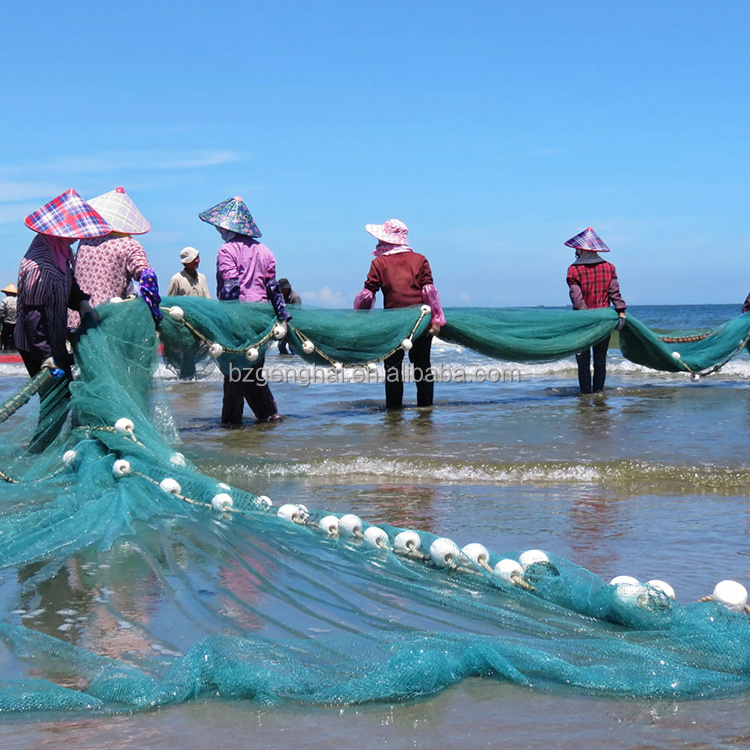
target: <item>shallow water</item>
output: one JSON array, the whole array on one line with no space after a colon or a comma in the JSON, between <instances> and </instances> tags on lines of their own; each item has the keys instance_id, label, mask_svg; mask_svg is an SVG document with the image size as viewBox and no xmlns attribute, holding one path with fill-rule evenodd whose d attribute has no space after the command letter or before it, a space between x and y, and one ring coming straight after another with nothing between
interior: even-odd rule
<instances>
[{"instance_id":1,"label":"shallow water","mask_svg":"<svg viewBox=\"0 0 750 750\"><path fill-rule=\"evenodd\" d=\"M694 384L686 376L653 373L624 362L612 351L606 393L591 397L578 396L573 361L520 367L520 383L438 383L433 410L410 408L395 414L383 410L381 384L273 385L284 421L229 431L219 427L220 382L215 376L191 384L161 379L157 413L164 429L177 429L184 444L179 448L207 474L258 494L340 512L357 512L364 520L420 529L455 539L461 545L475 540L505 554L537 546L568 559L608 579L618 573L670 581L681 603L709 594L717 580L730 577L750 586L750 506L747 500L750 360L745 352L719 373ZM425 702L326 709L287 705L267 710L244 702L203 701L151 713L95 719L35 717L29 722L14 718L0 723L0 746L9 748L58 747L237 747L327 747L355 743L362 747L448 747L467 740L477 747L733 747L750 745L750 713L747 697L677 702L552 694L474 678ZM653 328L699 328L721 323L737 311L727 306L692 308L651 308L632 311ZM435 363L459 364L467 370L489 364L483 357L435 344ZM299 368L298 360L270 354L268 366ZM158 617L158 606L148 606L149 590L136 588L131 595ZM186 624L180 630L186 641L201 636ZM69 594L58 580L57 600L62 607ZM23 381L11 376L4 385L9 391ZM412 387L406 386L406 404L413 403ZM152 626L169 633L169 622Z\"/></svg>"}]
</instances>

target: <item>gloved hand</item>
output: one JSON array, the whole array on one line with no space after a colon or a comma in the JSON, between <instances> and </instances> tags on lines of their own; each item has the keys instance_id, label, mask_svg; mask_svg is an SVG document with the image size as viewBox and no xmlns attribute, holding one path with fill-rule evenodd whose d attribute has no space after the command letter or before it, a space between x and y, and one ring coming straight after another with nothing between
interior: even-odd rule
<instances>
[{"instance_id":1,"label":"gloved hand","mask_svg":"<svg viewBox=\"0 0 750 750\"><path fill-rule=\"evenodd\" d=\"M625 313L621 313L620 312L618 321L615 327L618 331L625 327L626 319Z\"/></svg>"},{"instance_id":2,"label":"gloved hand","mask_svg":"<svg viewBox=\"0 0 750 750\"><path fill-rule=\"evenodd\" d=\"M53 357L48 357L42 364L42 368L46 368L50 370L52 376L58 378L62 377L65 373L63 369L58 368Z\"/></svg>"},{"instance_id":3,"label":"gloved hand","mask_svg":"<svg viewBox=\"0 0 750 750\"><path fill-rule=\"evenodd\" d=\"M99 322L99 316L95 309L88 300L82 300L79 306L79 310L82 320L87 319L90 325L97 325Z\"/></svg>"},{"instance_id":4,"label":"gloved hand","mask_svg":"<svg viewBox=\"0 0 750 750\"><path fill-rule=\"evenodd\" d=\"M427 331L428 335L435 336L436 336L440 333L441 327L441 326L435 323L431 323Z\"/></svg>"}]
</instances>

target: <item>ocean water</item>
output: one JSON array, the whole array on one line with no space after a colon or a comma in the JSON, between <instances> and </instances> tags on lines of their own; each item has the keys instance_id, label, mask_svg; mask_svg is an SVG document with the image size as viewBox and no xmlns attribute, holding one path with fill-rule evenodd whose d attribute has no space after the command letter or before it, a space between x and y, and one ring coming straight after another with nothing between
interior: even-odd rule
<instances>
[{"instance_id":1,"label":"ocean water","mask_svg":"<svg viewBox=\"0 0 750 750\"><path fill-rule=\"evenodd\" d=\"M291 501L337 512L355 512L367 521L420 529L452 538L461 545L475 541L497 551L540 548L569 559L607 579L620 574L668 580L680 602L690 602L710 593L717 581L730 577L750 588L750 506L747 495L750 473L750 359L746 351L710 377L694 382L686 375L654 372L630 363L610 349L605 393L582 397L578 392L574 359L538 365L497 362L439 341L433 347L433 362L443 373L432 410L414 407L414 386L406 385L404 411L385 412L382 383L370 382L307 382L311 371L297 358L270 353L266 359L283 422L232 429L220 428L221 379L213 372L194 382L178 382L167 370L159 370L155 418L205 474L281 503ZM468 741L473 747L556 748L734 747L750 745L750 696L698 701L599 698L573 693L536 691L489 680L471 679L425 701L328 709L289 705L264 709L247 702L202 701L149 713L103 718L25 717L0 720L0 748L162 748L279 747L446 748ZM738 314L737 305L632 307L629 312L656 330L705 330ZM24 381L19 367L2 365L4 397ZM98 643L83 627L70 639ZM69 592L50 592L57 606L65 606ZM133 595L147 601L154 591L134 589Z\"/></svg>"}]
</instances>

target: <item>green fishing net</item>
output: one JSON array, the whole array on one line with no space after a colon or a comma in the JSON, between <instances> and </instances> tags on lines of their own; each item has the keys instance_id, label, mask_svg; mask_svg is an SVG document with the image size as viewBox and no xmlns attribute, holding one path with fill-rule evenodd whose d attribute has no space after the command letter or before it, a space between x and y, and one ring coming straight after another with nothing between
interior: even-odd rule
<instances>
[{"instance_id":1,"label":"green fishing net","mask_svg":"<svg viewBox=\"0 0 750 750\"><path fill-rule=\"evenodd\" d=\"M423 699L472 676L505 681L537 689L616 695L685 698L738 694L750 689L750 630L746 615L712 601L679 605L651 584L610 584L568 560L550 555L523 558L519 551L461 547L421 530L390 526L387 519L362 519L289 503L281 506L205 475L176 449L175 425L151 388L161 344L165 360L182 373L213 357L221 368L257 361L274 336L286 334L309 362L342 365L377 361L425 330L430 315L422 309L360 312L298 310L286 331L278 329L269 306L212 302L196 298L166 298L158 340L150 314L141 299L100 306L100 324L83 331L75 347L77 373L68 398L48 402L55 418L68 417L58 437L39 455L24 449L39 427L33 417L17 428L5 420L0 456L0 586L5 594L0 615L0 711L138 711L209 696L271 705L286 701L320 705ZM570 354L608 335L617 321L612 311L498 310L447 311L446 337L481 352L518 361L543 361ZM649 352L645 360L675 364L662 357L662 348L685 352L679 361L704 369L709 366L708 339L683 343L652 342L632 317L620 338L625 349ZM735 348L748 334L745 316L730 325ZM732 348L723 343L712 351L720 361ZM700 362L693 353L696 344L704 344Z\"/></svg>"}]
</instances>

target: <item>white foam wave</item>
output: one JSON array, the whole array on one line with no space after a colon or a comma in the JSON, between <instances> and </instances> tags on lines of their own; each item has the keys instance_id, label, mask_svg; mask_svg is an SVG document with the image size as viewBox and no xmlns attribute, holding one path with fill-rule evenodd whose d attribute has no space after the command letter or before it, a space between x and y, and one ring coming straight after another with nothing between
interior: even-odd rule
<instances>
[{"instance_id":1,"label":"white foam wave","mask_svg":"<svg viewBox=\"0 0 750 750\"><path fill-rule=\"evenodd\" d=\"M235 466L232 471L256 476L259 472L271 477L301 476L350 481L354 479L383 482L383 478L446 484L513 484L534 483L589 483L601 480L601 473L598 468L579 464L567 466L540 465L480 466L468 464L440 464L430 461L360 457L350 457L308 462L290 463L286 462L270 463L259 467Z\"/></svg>"}]
</instances>

